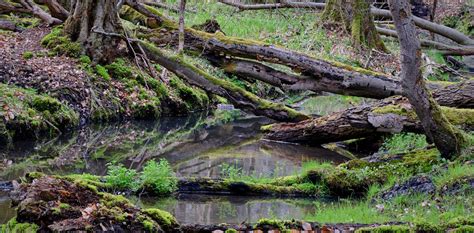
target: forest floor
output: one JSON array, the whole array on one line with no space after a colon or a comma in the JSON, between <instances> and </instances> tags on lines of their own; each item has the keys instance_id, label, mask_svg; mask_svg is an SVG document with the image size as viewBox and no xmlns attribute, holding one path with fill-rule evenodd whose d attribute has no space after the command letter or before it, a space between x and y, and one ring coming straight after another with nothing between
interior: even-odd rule
<instances>
[{"instance_id":1,"label":"forest floor","mask_svg":"<svg viewBox=\"0 0 474 233\"><path fill-rule=\"evenodd\" d=\"M5 229L19 227L37 229L35 224L21 225L15 221L38 223L32 217L41 216L53 229L64 230L76 219L94 229L120 228L132 223L139 230L173 229L178 226L173 217L158 210L139 210L124 198L107 193L141 195L144 190L150 195L178 195L190 187L196 190L236 194L243 193L276 196L307 196L337 200L333 202L314 201L319 210L298 222L279 219L263 219L259 222L237 225L181 226L189 230L242 229L324 229L353 230L363 227L378 227L378 231L443 231L456 229L462 232L472 232L474 227L474 166L472 150L456 161L445 161L422 134L398 134L384 138L381 148L371 157L357 158L340 165L315 163L300 174L284 177L262 179L241 174L238 168L230 166L219 180L186 178L178 181L165 164L153 165L156 173L145 174L147 169L137 170L111 166L106 176L100 177L87 174L75 174L51 177L36 173L29 174L20 186L17 198L25 212L5 225ZM164 115L184 115L207 108L220 100L169 75L170 83L160 84L153 78L141 72L131 60L122 59L109 66L93 66L86 57L61 55L53 48L46 48L42 41L53 29L39 26L18 33L0 32L0 39L0 91L0 103L5 121L0 122L0 139L36 135L41 131L50 132L62 125L71 128L91 122L119 119L156 119ZM260 40L279 45L315 56L394 75L400 72L396 42L386 38L385 43L393 52L389 54L352 49L350 38L340 32L333 32L316 24L319 16L312 11L285 9L274 11L240 12L227 6L194 4L198 14L188 14L186 20L191 25L203 24L207 19L214 18L221 23L222 32L228 35ZM308 99L302 104L307 114L323 115L365 102L364 98L330 95ZM261 96L268 96L275 93L262 83L242 81L235 77L226 77L201 59L191 59L192 63L201 68L209 69L212 74L229 80ZM443 81L457 81L451 73L437 70L428 78ZM427 58L447 65L435 51L427 51ZM92 196L80 204L73 198L75 192ZM301 96L291 93L283 102L293 105ZM124 135L138 141L143 135ZM71 158L62 154L61 161L70 162ZM99 221L101 217L108 220L105 226ZM9 182L8 186L19 188L15 182ZM46 204L40 200L46 196L50 200ZM185 140L180 135L170 140ZM166 11L172 18L178 15ZM170 188L164 192L158 188ZM24 200L27 195L34 198ZM288 20L289 15L296 20ZM94 211L99 214L91 217Z\"/></svg>"}]
</instances>

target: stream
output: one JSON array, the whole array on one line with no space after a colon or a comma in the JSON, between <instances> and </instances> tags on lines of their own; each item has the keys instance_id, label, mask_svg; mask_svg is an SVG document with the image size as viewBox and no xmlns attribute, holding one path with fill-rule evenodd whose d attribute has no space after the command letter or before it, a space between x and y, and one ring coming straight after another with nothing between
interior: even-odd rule
<instances>
[{"instance_id":1,"label":"stream","mask_svg":"<svg viewBox=\"0 0 474 233\"><path fill-rule=\"evenodd\" d=\"M49 140L32 143L27 140L16 143L14 147L0 149L0 181L17 179L29 172L36 171L53 174L89 173L106 176L107 164L113 162L121 163L130 168L140 169L148 160L164 158L169 161L178 177L206 177L217 178L222 176L221 169L223 164L231 164L240 168L243 175L262 177L277 177L300 173L302 164L306 161L325 161L337 164L348 160L343 156L327 149L290 144L285 144L263 140L258 133L262 125L272 123L269 119L258 117L246 117L227 123L220 123L216 119L205 114L198 114L188 117L175 117L165 118L155 121L136 121L113 124L91 125L69 134ZM197 223L204 224L255 222L261 218L297 219L314 211L313 199L287 199L252 197L200 195L185 195L181 194L176 197L163 199L144 197L140 199L131 196L132 201L140 206L161 208L170 212L182 223ZM10 200L7 193L0 191L0 224L7 222L15 214L14 209L10 207Z\"/></svg>"}]
</instances>

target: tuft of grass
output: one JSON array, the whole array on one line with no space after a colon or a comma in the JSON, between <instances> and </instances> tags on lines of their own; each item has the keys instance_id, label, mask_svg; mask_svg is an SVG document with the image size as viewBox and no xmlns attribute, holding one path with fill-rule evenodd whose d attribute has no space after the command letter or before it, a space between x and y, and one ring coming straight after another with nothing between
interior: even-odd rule
<instances>
[{"instance_id":1,"label":"tuft of grass","mask_svg":"<svg viewBox=\"0 0 474 233\"><path fill-rule=\"evenodd\" d=\"M461 164L457 163L453 165L450 165L446 171L443 171L439 174L433 177L433 181L438 188L440 188L446 185L451 184L464 178L474 178L474 166L470 164Z\"/></svg>"},{"instance_id":2,"label":"tuft of grass","mask_svg":"<svg viewBox=\"0 0 474 233\"><path fill-rule=\"evenodd\" d=\"M22 57L27 60L33 58L34 55L33 52L29 51L27 51L23 53Z\"/></svg>"},{"instance_id":3,"label":"tuft of grass","mask_svg":"<svg viewBox=\"0 0 474 233\"><path fill-rule=\"evenodd\" d=\"M429 145L426 141L426 136L421 134L407 133L400 133L392 136L388 138L386 138L382 146L379 151L384 152L391 154L404 153L417 149L421 149L425 148Z\"/></svg>"}]
</instances>

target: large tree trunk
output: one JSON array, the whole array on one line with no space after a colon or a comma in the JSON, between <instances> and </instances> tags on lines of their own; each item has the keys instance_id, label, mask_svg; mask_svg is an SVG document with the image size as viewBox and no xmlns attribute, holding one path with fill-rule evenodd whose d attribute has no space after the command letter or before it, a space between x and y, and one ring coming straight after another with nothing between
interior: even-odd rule
<instances>
[{"instance_id":1,"label":"large tree trunk","mask_svg":"<svg viewBox=\"0 0 474 233\"><path fill-rule=\"evenodd\" d=\"M427 89L422 75L421 66L422 61L421 56L421 48L419 40L417 36L411 13L411 8L407 0L390 0L389 3L391 11L398 34L401 48L402 84L404 92L414 109L423 126L426 135L429 140L434 142L436 146L444 158L451 158L457 154L460 154L461 150L465 141L463 134L451 125L444 116L439 107Z\"/></svg>"},{"instance_id":2,"label":"large tree trunk","mask_svg":"<svg viewBox=\"0 0 474 233\"><path fill-rule=\"evenodd\" d=\"M119 7L119 0L77 0L69 17L65 23L64 31L70 36L73 41L77 41L83 45L83 53L91 57L94 62L108 62L115 58L118 50L118 46L121 39L117 36L121 31L120 17L118 17Z\"/></svg>"},{"instance_id":3,"label":"large tree trunk","mask_svg":"<svg viewBox=\"0 0 474 233\"><path fill-rule=\"evenodd\" d=\"M279 123L261 127L266 133L265 138L272 140L291 142L315 145L352 139L371 137L387 133L408 132L423 133L423 127L417 117L415 111L406 98L400 97L394 97L382 100L367 105L353 107L343 111L331 114L327 116L307 120L296 123ZM474 110L470 109L460 109L444 107L441 109L446 114L448 119L454 124L470 129L474 128ZM447 94L444 98L454 97L456 94Z\"/></svg>"},{"instance_id":4,"label":"large tree trunk","mask_svg":"<svg viewBox=\"0 0 474 233\"><path fill-rule=\"evenodd\" d=\"M328 0L322 15L322 20L330 24L341 24L345 31L350 32L354 47L359 48L365 47L368 48L374 48L383 51L387 51L382 40L378 34L374 24L372 15L370 14L371 2L370 0Z\"/></svg>"}]
</instances>

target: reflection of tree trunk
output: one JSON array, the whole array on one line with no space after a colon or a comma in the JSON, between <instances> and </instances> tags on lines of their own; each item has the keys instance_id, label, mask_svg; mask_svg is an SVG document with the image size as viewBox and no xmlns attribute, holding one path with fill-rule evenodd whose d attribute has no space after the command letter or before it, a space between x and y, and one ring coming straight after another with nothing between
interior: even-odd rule
<instances>
[{"instance_id":1,"label":"reflection of tree trunk","mask_svg":"<svg viewBox=\"0 0 474 233\"><path fill-rule=\"evenodd\" d=\"M96 1L92 0L77 0L71 14L65 23L64 31L70 36L73 41L76 41L82 44L84 53L91 57L96 62L105 62L113 60L117 52L117 48L120 40L117 36L113 36L121 31L120 20L118 16L118 0L100 0Z\"/></svg>"},{"instance_id":2,"label":"reflection of tree trunk","mask_svg":"<svg viewBox=\"0 0 474 233\"><path fill-rule=\"evenodd\" d=\"M440 108L427 89L422 75L421 66L422 61L421 56L421 47L411 15L410 5L407 0L391 0L389 3L396 28L399 36L400 46L401 47L402 85L404 92L420 120L428 140L433 141L443 157L450 158L460 153L465 139L461 132L452 126L442 113Z\"/></svg>"}]
</instances>

